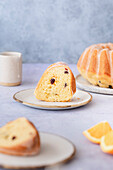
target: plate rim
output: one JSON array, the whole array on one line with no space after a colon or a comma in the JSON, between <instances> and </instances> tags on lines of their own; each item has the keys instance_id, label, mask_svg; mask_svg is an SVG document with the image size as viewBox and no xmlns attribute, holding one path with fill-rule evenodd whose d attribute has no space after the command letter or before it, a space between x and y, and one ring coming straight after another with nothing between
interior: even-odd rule
<instances>
[{"instance_id":1,"label":"plate rim","mask_svg":"<svg viewBox=\"0 0 113 170\"><path fill-rule=\"evenodd\" d=\"M34 107L45 108L54 108L52 109L61 108L68 108L79 107L87 104L91 102L92 100L92 95L88 92L81 90L77 90L80 91L81 91L88 94L90 97L91 98L87 101L80 104L71 105L65 106L57 106L53 105L55 106L46 105L32 104L34 103L25 102L16 98L16 95L21 92L34 89L35 88L29 88L31 89L27 89L21 90L17 92L13 95L13 99L16 101L25 105L33 107L34 105Z\"/></svg>"},{"instance_id":2,"label":"plate rim","mask_svg":"<svg viewBox=\"0 0 113 170\"><path fill-rule=\"evenodd\" d=\"M78 78L81 77L85 80L88 81L80 74L79 73L76 77L76 80L78 88L82 90L86 90L86 91L95 93L100 94L113 95L113 93L110 93L109 90L113 90L113 89L106 88L104 87L105 88L97 86L96 86L88 82L88 83L92 86L90 87L94 89L90 89L86 84L85 87L85 88L80 86L84 85L78 81ZM103 91L105 90L108 92ZM100 92L99 90L100 88ZM96 88L97 88L97 89L96 90ZM101 90L102 90L102 91L101 92Z\"/></svg>"},{"instance_id":3,"label":"plate rim","mask_svg":"<svg viewBox=\"0 0 113 170\"><path fill-rule=\"evenodd\" d=\"M24 167L20 167L18 166L19 167L14 166L16 167L11 166L3 165L0 164L0 168L13 169L26 169L24 170L29 169L44 168L51 167L62 164L64 164L69 161L70 161L75 157L76 153L76 147L74 143L72 141L65 137L55 133L42 131L39 131L39 136L41 132L43 134L48 134L62 138L68 142L73 146L73 151L71 155L67 158L58 162L47 165L37 166L28 167L30 166L26 167L28 166ZM9 156L11 156L10 154Z\"/></svg>"}]
</instances>

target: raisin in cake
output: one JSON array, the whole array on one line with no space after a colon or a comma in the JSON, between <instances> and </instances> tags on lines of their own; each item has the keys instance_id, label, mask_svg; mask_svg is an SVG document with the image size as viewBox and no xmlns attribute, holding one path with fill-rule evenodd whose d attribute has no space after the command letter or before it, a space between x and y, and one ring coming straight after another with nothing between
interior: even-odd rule
<instances>
[{"instance_id":1,"label":"raisin in cake","mask_svg":"<svg viewBox=\"0 0 113 170\"><path fill-rule=\"evenodd\" d=\"M53 64L47 68L43 75L38 83L34 93L37 99L45 101L54 102L62 102L69 101L72 97L73 95L76 91L76 85L74 76L71 70L68 65L62 62L58 62L58 63Z\"/></svg>"},{"instance_id":2,"label":"raisin in cake","mask_svg":"<svg viewBox=\"0 0 113 170\"><path fill-rule=\"evenodd\" d=\"M25 156L34 155L38 153L40 149L40 138L37 130L33 124L29 121L26 118L22 117L8 123L4 126L0 128L0 153L2 153L12 155Z\"/></svg>"}]
</instances>

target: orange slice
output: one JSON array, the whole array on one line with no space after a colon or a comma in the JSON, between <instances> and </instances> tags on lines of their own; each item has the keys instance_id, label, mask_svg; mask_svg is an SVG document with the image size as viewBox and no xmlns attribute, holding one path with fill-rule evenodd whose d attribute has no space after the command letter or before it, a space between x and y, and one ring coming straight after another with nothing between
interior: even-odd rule
<instances>
[{"instance_id":1,"label":"orange slice","mask_svg":"<svg viewBox=\"0 0 113 170\"><path fill-rule=\"evenodd\" d=\"M101 138L105 135L110 131L112 130L112 129L108 122L106 121L102 122L101 122L97 124L89 129L83 132L84 136L90 140L91 142L95 143L100 144Z\"/></svg>"},{"instance_id":2,"label":"orange slice","mask_svg":"<svg viewBox=\"0 0 113 170\"><path fill-rule=\"evenodd\" d=\"M113 130L111 131L101 138L101 142L100 146L103 152L111 154L113 154Z\"/></svg>"}]
</instances>

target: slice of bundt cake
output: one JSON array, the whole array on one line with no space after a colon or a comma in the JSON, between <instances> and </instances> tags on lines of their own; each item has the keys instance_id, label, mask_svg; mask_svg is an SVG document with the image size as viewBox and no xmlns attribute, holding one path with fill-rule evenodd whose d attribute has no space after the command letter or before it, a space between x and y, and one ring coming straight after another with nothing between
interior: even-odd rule
<instances>
[{"instance_id":1,"label":"slice of bundt cake","mask_svg":"<svg viewBox=\"0 0 113 170\"><path fill-rule=\"evenodd\" d=\"M68 65L62 62L58 62L58 63L53 64L47 68L43 75L38 83L34 93L37 99L45 101L54 102L62 102L69 101L72 97L73 95L76 91L76 85L74 76L71 70Z\"/></svg>"},{"instance_id":2,"label":"slice of bundt cake","mask_svg":"<svg viewBox=\"0 0 113 170\"><path fill-rule=\"evenodd\" d=\"M108 87L113 88L113 44L111 43L103 43L101 44L96 44L92 45L86 49L85 50L79 59L78 63L77 64L78 71L82 74L81 75L91 83L95 85L99 85L101 87Z\"/></svg>"},{"instance_id":3,"label":"slice of bundt cake","mask_svg":"<svg viewBox=\"0 0 113 170\"><path fill-rule=\"evenodd\" d=\"M0 128L0 153L2 153L12 155L25 156L34 155L38 153L40 149L40 138L37 130L33 124L25 118L23 116L22 118L18 118L17 120L12 121L8 123L4 126Z\"/></svg>"}]
</instances>

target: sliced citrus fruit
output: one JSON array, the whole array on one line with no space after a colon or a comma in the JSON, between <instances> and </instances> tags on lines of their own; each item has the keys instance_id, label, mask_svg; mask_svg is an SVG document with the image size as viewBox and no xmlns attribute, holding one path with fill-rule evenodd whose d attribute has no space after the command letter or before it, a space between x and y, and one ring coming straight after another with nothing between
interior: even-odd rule
<instances>
[{"instance_id":1,"label":"sliced citrus fruit","mask_svg":"<svg viewBox=\"0 0 113 170\"><path fill-rule=\"evenodd\" d=\"M111 131L101 138L101 144L100 144L102 151L106 153L113 154L113 130Z\"/></svg>"},{"instance_id":2,"label":"sliced citrus fruit","mask_svg":"<svg viewBox=\"0 0 113 170\"><path fill-rule=\"evenodd\" d=\"M102 136L106 135L108 132L112 130L112 129L108 122L106 121L102 122L101 122L97 124L89 129L83 132L84 136L90 140L91 142L95 143L100 144L100 143Z\"/></svg>"}]
</instances>

